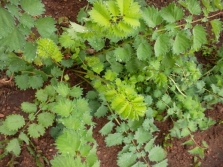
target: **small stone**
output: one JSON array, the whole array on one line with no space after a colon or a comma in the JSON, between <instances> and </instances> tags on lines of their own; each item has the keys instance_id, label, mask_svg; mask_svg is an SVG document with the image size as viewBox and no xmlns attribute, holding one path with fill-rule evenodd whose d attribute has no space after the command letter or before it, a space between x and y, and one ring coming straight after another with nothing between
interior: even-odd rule
<instances>
[{"instance_id":1,"label":"small stone","mask_svg":"<svg viewBox=\"0 0 223 167\"><path fill-rule=\"evenodd\" d=\"M0 118L6 117L5 116L5 115L0 113Z\"/></svg>"},{"instance_id":2,"label":"small stone","mask_svg":"<svg viewBox=\"0 0 223 167\"><path fill-rule=\"evenodd\" d=\"M97 151L97 155L100 155L102 153L99 151Z\"/></svg>"}]
</instances>

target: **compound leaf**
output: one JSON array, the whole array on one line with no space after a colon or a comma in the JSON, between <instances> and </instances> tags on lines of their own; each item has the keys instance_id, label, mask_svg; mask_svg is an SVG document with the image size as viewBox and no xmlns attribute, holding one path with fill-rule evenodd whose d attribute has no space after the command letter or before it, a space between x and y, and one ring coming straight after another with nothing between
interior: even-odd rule
<instances>
[{"instance_id":1,"label":"compound leaf","mask_svg":"<svg viewBox=\"0 0 223 167\"><path fill-rule=\"evenodd\" d=\"M7 152L12 152L14 155L19 156L21 151L21 149L18 139L14 138L15 139L11 139L6 147Z\"/></svg>"},{"instance_id":2,"label":"compound leaf","mask_svg":"<svg viewBox=\"0 0 223 167\"><path fill-rule=\"evenodd\" d=\"M25 125L25 120L22 115L17 114L13 114L8 116L7 117L5 121L7 128L12 131L17 131L17 130Z\"/></svg>"},{"instance_id":3,"label":"compound leaf","mask_svg":"<svg viewBox=\"0 0 223 167\"><path fill-rule=\"evenodd\" d=\"M28 134L31 136L29 137L37 138L43 135L45 131L44 127L42 125L33 123L34 124L30 124L28 128Z\"/></svg>"},{"instance_id":4,"label":"compound leaf","mask_svg":"<svg viewBox=\"0 0 223 167\"><path fill-rule=\"evenodd\" d=\"M29 14L33 16L35 16L43 14L44 10L45 12L44 5L40 0L21 0L20 3L22 8Z\"/></svg>"},{"instance_id":5,"label":"compound leaf","mask_svg":"<svg viewBox=\"0 0 223 167\"><path fill-rule=\"evenodd\" d=\"M24 112L29 113L35 113L37 110L37 108L36 104L27 102L23 102L21 105L21 108Z\"/></svg>"}]
</instances>

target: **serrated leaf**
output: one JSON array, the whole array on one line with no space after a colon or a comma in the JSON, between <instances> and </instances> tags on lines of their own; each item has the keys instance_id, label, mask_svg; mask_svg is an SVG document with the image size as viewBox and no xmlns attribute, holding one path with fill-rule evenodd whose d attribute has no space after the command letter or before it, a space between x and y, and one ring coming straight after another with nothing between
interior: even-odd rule
<instances>
[{"instance_id":1,"label":"serrated leaf","mask_svg":"<svg viewBox=\"0 0 223 167\"><path fill-rule=\"evenodd\" d=\"M23 15L19 18L21 19L19 20L22 25L30 29L33 27L34 27L34 17L33 19L30 15L23 13L25 14L21 14Z\"/></svg>"},{"instance_id":2,"label":"serrated leaf","mask_svg":"<svg viewBox=\"0 0 223 167\"><path fill-rule=\"evenodd\" d=\"M80 98L83 94L83 88L76 86L75 86L71 88L69 95L76 98Z\"/></svg>"},{"instance_id":3,"label":"serrated leaf","mask_svg":"<svg viewBox=\"0 0 223 167\"><path fill-rule=\"evenodd\" d=\"M16 156L19 156L21 152L21 149L18 139L14 138L15 139L11 139L5 149L8 150L6 151L12 153Z\"/></svg>"},{"instance_id":4,"label":"serrated leaf","mask_svg":"<svg viewBox=\"0 0 223 167\"><path fill-rule=\"evenodd\" d=\"M37 89L43 86L43 82L44 82L42 77L37 75L32 75L34 76L29 76L29 78L28 82L31 88L36 89Z\"/></svg>"},{"instance_id":5,"label":"serrated leaf","mask_svg":"<svg viewBox=\"0 0 223 167\"><path fill-rule=\"evenodd\" d=\"M58 77L62 76L63 72L59 67L56 66L51 69L51 73L54 77L58 78Z\"/></svg>"},{"instance_id":6,"label":"serrated leaf","mask_svg":"<svg viewBox=\"0 0 223 167\"><path fill-rule=\"evenodd\" d=\"M103 136L109 134L112 130L115 125L112 121L109 121L108 123L104 125L100 131L99 131Z\"/></svg>"},{"instance_id":7,"label":"serrated leaf","mask_svg":"<svg viewBox=\"0 0 223 167\"><path fill-rule=\"evenodd\" d=\"M17 114L14 114L7 116L5 122L8 129L12 131L16 131L25 125L25 120L22 115Z\"/></svg>"},{"instance_id":8,"label":"serrated leaf","mask_svg":"<svg viewBox=\"0 0 223 167\"><path fill-rule=\"evenodd\" d=\"M148 154L152 148L153 148L155 139L157 138L155 137L153 138L146 144L144 148L146 152L147 150Z\"/></svg>"},{"instance_id":9,"label":"serrated leaf","mask_svg":"<svg viewBox=\"0 0 223 167\"><path fill-rule=\"evenodd\" d=\"M67 33L63 33L61 36L60 34L59 41L61 45L62 46L67 48L71 48L71 47L75 46L75 40L71 38L71 36Z\"/></svg>"},{"instance_id":10,"label":"serrated leaf","mask_svg":"<svg viewBox=\"0 0 223 167\"><path fill-rule=\"evenodd\" d=\"M158 146L156 146L152 148L149 153L149 157L150 161L153 161L158 162L164 159L166 156L165 152L162 147Z\"/></svg>"},{"instance_id":11,"label":"serrated leaf","mask_svg":"<svg viewBox=\"0 0 223 167\"><path fill-rule=\"evenodd\" d=\"M140 128L139 127L135 133L134 138L137 142L137 143L142 144L146 143L148 141L152 138L152 134L145 130L141 127Z\"/></svg>"},{"instance_id":12,"label":"serrated leaf","mask_svg":"<svg viewBox=\"0 0 223 167\"><path fill-rule=\"evenodd\" d=\"M55 104L55 105L52 109L52 111L56 113L57 114L61 115L61 116L65 117L69 116L72 111L73 111L74 105L72 101L68 99L63 99L61 100Z\"/></svg>"},{"instance_id":13,"label":"serrated leaf","mask_svg":"<svg viewBox=\"0 0 223 167\"><path fill-rule=\"evenodd\" d=\"M110 147L111 146L118 145L122 144L123 138L122 133L113 133L115 134L110 134L105 138L106 146Z\"/></svg>"},{"instance_id":14,"label":"serrated leaf","mask_svg":"<svg viewBox=\"0 0 223 167\"><path fill-rule=\"evenodd\" d=\"M189 145L190 146L195 144L193 140L189 139L191 140L188 140L181 144L184 145Z\"/></svg>"},{"instance_id":15,"label":"serrated leaf","mask_svg":"<svg viewBox=\"0 0 223 167\"><path fill-rule=\"evenodd\" d=\"M78 156L74 158L74 157L70 155L66 155L67 154L63 155L59 155L55 156L53 160L50 161L50 162L52 166L53 167L87 167L87 165L83 162L82 162L80 157Z\"/></svg>"},{"instance_id":16,"label":"serrated leaf","mask_svg":"<svg viewBox=\"0 0 223 167\"><path fill-rule=\"evenodd\" d=\"M177 54L184 53L191 45L191 43L186 34L187 33L181 32L179 32L176 37L173 44L173 53L179 55Z\"/></svg>"},{"instance_id":17,"label":"serrated leaf","mask_svg":"<svg viewBox=\"0 0 223 167\"><path fill-rule=\"evenodd\" d=\"M210 21L212 28L212 32L214 33L216 41L218 41L219 40L220 34L222 30L222 23L219 19L215 19Z\"/></svg>"},{"instance_id":18,"label":"serrated leaf","mask_svg":"<svg viewBox=\"0 0 223 167\"><path fill-rule=\"evenodd\" d=\"M184 137L188 136L190 133L189 129L187 128L183 128L181 132L181 136Z\"/></svg>"},{"instance_id":19,"label":"serrated leaf","mask_svg":"<svg viewBox=\"0 0 223 167\"><path fill-rule=\"evenodd\" d=\"M48 128L50 126L54 123L55 115L52 113L47 112L44 112L40 113L37 117L38 123L42 125L43 125L44 128Z\"/></svg>"},{"instance_id":20,"label":"serrated leaf","mask_svg":"<svg viewBox=\"0 0 223 167\"><path fill-rule=\"evenodd\" d=\"M43 14L44 10L45 12L44 5L40 0L21 0L20 2L21 6L23 9L24 10L29 14L33 16L35 16Z\"/></svg>"},{"instance_id":21,"label":"serrated leaf","mask_svg":"<svg viewBox=\"0 0 223 167\"><path fill-rule=\"evenodd\" d=\"M117 164L121 167L127 167L131 166L136 162L137 156L136 154L132 153L122 153L122 154L118 156Z\"/></svg>"},{"instance_id":22,"label":"serrated leaf","mask_svg":"<svg viewBox=\"0 0 223 167\"><path fill-rule=\"evenodd\" d=\"M36 104L28 102L24 102L21 104L21 108L24 112L29 113L35 113L37 111L37 107Z\"/></svg>"},{"instance_id":23,"label":"serrated leaf","mask_svg":"<svg viewBox=\"0 0 223 167\"><path fill-rule=\"evenodd\" d=\"M66 84L62 82L58 84L55 88L56 92L63 97L67 97L69 95L70 89L67 84Z\"/></svg>"},{"instance_id":24,"label":"serrated leaf","mask_svg":"<svg viewBox=\"0 0 223 167\"><path fill-rule=\"evenodd\" d=\"M148 7L143 9L143 13L142 16L144 20L148 26L153 28L160 24L162 21L162 17L161 17L159 12L157 8L151 7L150 6Z\"/></svg>"},{"instance_id":25,"label":"serrated leaf","mask_svg":"<svg viewBox=\"0 0 223 167\"><path fill-rule=\"evenodd\" d=\"M180 7L176 6L176 3L171 2L173 3L171 3L167 6L162 8L160 12L162 17L164 17L162 18L168 22L172 23L176 21L181 19L184 15L184 13L182 9Z\"/></svg>"},{"instance_id":26,"label":"serrated leaf","mask_svg":"<svg viewBox=\"0 0 223 167\"><path fill-rule=\"evenodd\" d=\"M35 94L35 96L39 101L43 102L46 102L48 98L48 95L46 91L42 89L40 89L38 90L37 91Z\"/></svg>"},{"instance_id":27,"label":"serrated leaf","mask_svg":"<svg viewBox=\"0 0 223 167\"><path fill-rule=\"evenodd\" d=\"M13 131L9 130L5 121L4 121L2 125L0 125L0 132L1 134L10 136L11 135L15 135L17 132L17 130Z\"/></svg>"},{"instance_id":28,"label":"serrated leaf","mask_svg":"<svg viewBox=\"0 0 223 167\"><path fill-rule=\"evenodd\" d=\"M24 133L22 132L20 133L18 138L23 141L28 145L29 145L29 137Z\"/></svg>"},{"instance_id":29,"label":"serrated leaf","mask_svg":"<svg viewBox=\"0 0 223 167\"><path fill-rule=\"evenodd\" d=\"M26 42L25 46L24 53L23 55L28 62L33 62L36 56L36 45L30 42Z\"/></svg>"},{"instance_id":30,"label":"serrated leaf","mask_svg":"<svg viewBox=\"0 0 223 167\"><path fill-rule=\"evenodd\" d=\"M96 150L96 145L94 145L92 149L90 151L87 157L86 156L86 160L89 166L93 166L95 163L98 164L98 158L96 154L97 148Z\"/></svg>"},{"instance_id":31,"label":"serrated leaf","mask_svg":"<svg viewBox=\"0 0 223 167\"><path fill-rule=\"evenodd\" d=\"M114 54L116 58L116 61L122 62L126 62L130 60L131 59L131 55L127 49L122 47L119 47L115 49Z\"/></svg>"},{"instance_id":32,"label":"serrated leaf","mask_svg":"<svg viewBox=\"0 0 223 167\"><path fill-rule=\"evenodd\" d=\"M193 155L197 155L201 158L203 159L204 157L204 151L205 149L197 146L196 147L188 151L189 153Z\"/></svg>"},{"instance_id":33,"label":"serrated leaf","mask_svg":"<svg viewBox=\"0 0 223 167\"><path fill-rule=\"evenodd\" d=\"M14 26L15 23L13 18L9 12L10 11L8 11L5 9L1 7L0 10L0 26L1 24L0 29L0 38L3 37L7 36L9 32L11 32L13 30Z\"/></svg>"},{"instance_id":34,"label":"serrated leaf","mask_svg":"<svg viewBox=\"0 0 223 167\"><path fill-rule=\"evenodd\" d=\"M168 165L168 159L166 159L152 166L153 167L167 167Z\"/></svg>"},{"instance_id":35,"label":"serrated leaf","mask_svg":"<svg viewBox=\"0 0 223 167\"><path fill-rule=\"evenodd\" d=\"M93 38L88 39L88 41L90 45L94 50L98 51L102 49L103 47L104 49L105 44L105 40L101 38L97 37Z\"/></svg>"},{"instance_id":36,"label":"serrated leaf","mask_svg":"<svg viewBox=\"0 0 223 167\"><path fill-rule=\"evenodd\" d=\"M167 34L161 34L156 40L154 47L155 53L155 54L157 57L161 55L165 55L169 50L170 44L170 39Z\"/></svg>"},{"instance_id":37,"label":"serrated leaf","mask_svg":"<svg viewBox=\"0 0 223 167\"><path fill-rule=\"evenodd\" d=\"M201 12L201 3L200 5L199 1L193 0L184 0L186 1L180 2L180 4L189 10L192 15L199 15Z\"/></svg>"},{"instance_id":38,"label":"serrated leaf","mask_svg":"<svg viewBox=\"0 0 223 167\"><path fill-rule=\"evenodd\" d=\"M41 37L46 38L50 38L55 31L57 30L55 26L56 22L52 17L46 17L42 18L39 18L36 22L36 27L38 31L41 36Z\"/></svg>"},{"instance_id":39,"label":"serrated leaf","mask_svg":"<svg viewBox=\"0 0 223 167\"><path fill-rule=\"evenodd\" d=\"M89 13L90 16L92 20L102 26L106 27L110 26L110 21L111 17L107 9L103 3L101 2L95 2L92 9ZM101 21L98 21L99 20Z\"/></svg>"},{"instance_id":40,"label":"serrated leaf","mask_svg":"<svg viewBox=\"0 0 223 167\"><path fill-rule=\"evenodd\" d=\"M0 39L1 46L2 46L6 47L8 51L18 51L23 50L23 48L26 42L24 37L20 30L18 30L20 29L16 27L10 31L5 37L1 38Z\"/></svg>"},{"instance_id":41,"label":"serrated leaf","mask_svg":"<svg viewBox=\"0 0 223 167\"><path fill-rule=\"evenodd\" d=\"M200 49L202 45L207 43L206 35L207 35L205 30L203 26L199 25L196 25L193 29L193 47L196 51Z\"/></svg>"},{"instance_id":42,"label":"serrated leaf","mask_svg":"<svg viewBox=\"0 0 223 167\"><path fill-rule=\"evenodd\" d=\"M137 49L137 58L140 60L146 60L150 58L153 52L152 53L152 48L150 44L147 42L145 43L141 43Z\"/></svg>"},{"instance_id":43,"label":"serrated leaf","mask_svg":"<svg viewBox=\"0 0 223 167\"><path fill-rule=\"evenodd\" d=\"M45 133L45 130L43 126L42 125L33 123L34 124L30 124L28 128L28 134L31 136L29 137L37 138L41 136Z\"/></svg>"},{"instance_id":44,"label":"serrated leaf","mask_svg":"<svg viewBox=\"0 0 223 167\"><path fill-rule=\"evenodd\" d=\"M103 105L101 106L100 106L97 110L94 115L99 118L105 116L108 110L109 109L105 106Z\"/></svg>"},{"instance_id":45,"label":"serrated leaf","mask_svg":"<svg viewBox=\"0 0 223 167\"><path fill-rule=\"evenodd\" d=\"M147 164L146 164L142 162L138 162L132 166L130 167L147 167Z\"/></svg>"}]
</instances>

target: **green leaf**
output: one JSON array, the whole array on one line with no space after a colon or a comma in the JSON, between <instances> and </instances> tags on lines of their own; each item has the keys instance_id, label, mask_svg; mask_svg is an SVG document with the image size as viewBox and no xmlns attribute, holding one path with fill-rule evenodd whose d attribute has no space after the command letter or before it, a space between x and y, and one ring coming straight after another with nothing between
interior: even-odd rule
<instances>
[{"instance_id":1,"label":"green leaf","mask_svg":"<svg viewBox=\"0 0 223 167\"><path fill-rule=\"evenodd\" d=\"M19 89L24 90L26 90L29 86L28 82L29 76L26 74L22 75L19 75L15 76L16 85L17 85Z\"/></svg>"},{"instance_id":2,"label":"green leaf","mask_svg":"<svg viewBox=\"0 0 223 167\"><path fill-rule=\"evenodd\" d=\"M0 133L4 135L15 135L17 132L17 130L13 131L9 130L5 121L4 121L2 125L0 125Z\"/></svg>"},{"instance_id":3,"label":"green leaf","mask_svg":"<svg viewBox=\"0 0 223 167\"><path fill-rule=\"evenodd\" d=\"M42 89L40 89L36 91L35 96L38 100L42 102L46 102L48 98L48 95L46 91Z\"/></svg>"},{"instance_id":4,"label":"green leaf","mask_svg":"<svg viewBox=\"0 0 223 167\"><path fill-rule=\"evenodd\" d=\"M190 41L187 36L186 33L185 33L181 31L181 32L178 33L174 41L173 46L173 53L179 55L177 54L184 53L191 45Z\"/></svg>"},{"instance_id":5,"label":"green leaf","mask_svg":"<svg viewBox=\"0 0 223 167\"><path fill-rule=\"evenodd\" d=\"M192 15L199 15L201 12L201 3L200 5L199 1L193 0L186 0L182 2L180 2L180 4L188 9Z\"/></svg>"},{"instance_id":6,"label":"green leaf","mask_svg":"<svg viewBox=\"0 0 223 167\"><path fill-rule=\"evenodd\" d=\"M100 131L99 131L103 136L109 134L112 130L115 125L112 121L109 121L108 123L104 125Z\"/></svg>"},{"instance_id":7,"label":"green leaf","mask_svg":"<svg viewBox=\"0 0 223 167\"><path fill-rule=\"evenodd\" d=\"M97 148L96 150L96 145L94 145L92 149L90 151L87 157L86 156L86 160L88 164L88 165L93 167L95 165L97 166L95 167L100 167L96 165L99 164L97 165L101 164L98 162L98 158L96 154Z\"/></svg>"},{"instance_id":8,"label":"green leaf","mask_svg":"<svg viewBox=\"0 0 223 167\"><path fill-rule=\"evenodd\" d=\"M127 49L122 47L119 47L115 49L114 54L116 58L116 61L122 62L126 62L130 60L131 58L131 54Z\"/></svg>"},{"instance_id":9,"label":"green leaf","mask_svg":"<svg viewBox=\"0 0 223 167\"><path fill-rule=\"evenodd\" d=\"M78 156L74 158L74 157L68 154L69 155L64 154L66 155L59 155L55 156L53 160L50 161L50 162L52 166L53 167L87 167L87 165L83 162L82 162L80 157Z\"/></svg>"},{"instance_id":10,"label":"green leaf","mask_svg":"<svg viewBox=\"0 0 223 167\"><path fill-rule=\"evenodd\" d=\"M155 139L157 138L155 137L153 138L146 144L144 148L146 152L147 150L148 154L152 148L153 148Z\"/></svg>"},{"instance_id":11,"label":"green leaf","mask_svg":"<svg viewBox=\"0 0 223 167\"><path fill-rule=\"evenodd\" d=\"M116 79L117 75L117 73L112 71L113 70L106 70L104 77L106 80L110 81L114 81Z\"/></svg>"},{"instance_id":12,"label":"green leaf","mask_svg":"<svg viewBox=\"0 0 223 167\"><path fill-rule=\"evenodd\" d=\"M193 140L192 141L191 139L186 141L181 145L190 145L190 146L195 144Z\"/></svg>"},{"instance_id":13,"label":"green leaf","mask_svg":"<svg viewBox=\"0 0 223 167\"><path fill-rule=\"evenodd\" d=\"M58 84L55 88L56 92L61 96L63 97L67 97L69 95L70 89L67 84L66 84L62 82Z\"/></svg>"},{"instance_id":14,"label":"green leaf","mask_svg":"<svg viewBox=\"0 0 223 167\"><path fill-rule=\"evenodd\" d=\"M0 38L1 47L2 46L6 47L8 51L18 51L23 50L23 48L26 42L24 37L20 30L18 30L20 29L16 27L8 33L6 37Z\"/></svg>"},{"instance_id":15,"label":"green leaf","mask_svg":"<svg viewBox=\"0 0 223 167\"><path fill-rule=\"evenodd\" d=\"M167 167L168 165L168 159L166 159L152 166L153 167Z\"/></svg>"},{"instance_id":16,"label":"green leaf","mask_svg":"<svg viewBox=\"0 0 223 167\"><path fill-rule=\"evenodd\" d=\"M73 86L75 87L72 87L69 94L71 94L69 95L76 98L80 98L83 94L83 88L77 86Z\"/></svg>"},{"instance_id":17,"label":"green leaf","mask_svg":"<svg viewBox=\"0 0 223 167\"><path fill-rule=\"evenodd\" d=\"M52 111L61 116L65 117L69 116L71 112L72 112L74 108L74 104L71 100L67 99L63 99L61 100L55 104L55 105L52 109Z\"/></svg>"},{"instance_id":18,"label":"green leaf","mask_svg":"<svg viewBox=\"0 0 223 167\"><path fill-rule=\"evenodd\" d=\"M150 161L153 161L158 162L164 159L166 156L165 152L162 147L158 146L156 146L152 148L149 153L149 157Z\"/></svg>"},{"instance_id":19,"label":"green leaf","mask_svg":"<svg viewBox=\"0 0 223 167\"><path fill-rule=\"evenodd\" d=\"M135 163L137 159L137 155L133 153L122 153L122 154L118 156L117 164L121 167L127 167L131 166Z\"/></svg>"},{"instance_id":20,"label":"green leaf","mask_svg":"<svg viewBox=\"0 0 223 167\"><path fill-rule=\"evenodd\" d=\"M111 146L118 145L122 144L123 138L122 133L113 133L115 134L110 134L105 138L106 146L110 147Z\"/></svg>"},{"instance_id":21,"label":"green leaf","mask_svg":"<svg viewBox=\"0 0 223 167\"><path fill-rule=\"evenodd\" d=\"M170 39L167 34L161 34L156 40L154 47L155 53L155 54L157 57L161 55L165 55L169 50L170 44Z\"/></svg>"},{"instance_id":22,"label":"green leaf","mask_svg":"<svg viewBox=\"0 0 223 167\"><path fill-rule=\"evenodd\" d=\"M212 32L214 33L216 41L218 41L219 40L220 34L222 30L222 23L219 19L215 19L210 21L212 28Z\"/></svg>"},{"instance_id":23,"label":"green leaf","mask_svg":"<svg viewBox=\"0 0 223 167\"><path fill-rule=\"evenodd\" d=\"M146 164L142 162L138 162L132 166L130 167L147 167L147 164Z\"/></svg>"},{"instance_id":24,"label":"green leaf","mask_svg":"<svg viewBox=\"0 0 223 167\"><path fill-rule=\"evenodd\" d=\"M203 159L204 157L204 151L205 149L198 146L196 146L196 147L188 151L190 154L194 155L198 155L199 157Z\"/></svg>"},{"instance_id":25,"label":"green leaf","mask_svg":"<svg viewBox=\"0 0 223 167\"><path fill-rule=\"evenodd\" d=\"M105 6L102 2L96 1L98 2L95 2L92 9L89 13L90 17L93 21L97 23L101 26L108 27L110 26L110 21L111 17L110 14Z\"/></svg>"},{"instance_id":26,"label":"green leaf","mask_svg":"<svg viewBox=\"0 0 223 167\"><path fill-rule=\"evenodd\" d=\"M23 9L24 10L29 14L33 16L35 16L43 14L44 10L45 12L44 5L40 0L21 0L20 2L21 6Z\"/></svg>"},{"instance_id":27,"label":"green leaf","mask_svg":"<svg viewBox=\"0 0 223 167\"><path fill-rule=\"evenodd\" d=\"M41 136L45 133L45 130L43 126L42 125L33 123L34 124L30 124L28 128L28 134L31 136L29 137L38 138Z\"/></svg>"},{"instance_id":28,"label":"green leaf","mask_svg":"<svg viewBox=\"0 0 223 167\"><path fill-rule=\"evenodd\" d=\"M164 17L162 18L168 22L172 23L178 20L182 19L183 15L184 17L184 13L183 11L180 7L176 6L176 3L172 3L174 2L170 3L167 7L163 7L160 12L162 17Z\"/></svg>"},{"instance_id":29,"label":"green leaf","mask_svg":"<svg viewBox=\"0 0 223 167\"><path fill-rule=\"evenodd\" d=\"M16 131L25 125L25 120L22 115L17 114L14 114L7 116L5 122L8 129L12 131Z\"/></svg>"},{"instance_id":30,"label":"green leaf","mask_svg":"<svg viewBox=\"0 0 223 167\"><path fill-rule=\"evenodd\" d=\"M1 24L0 29L0 38L3 37L7 36L9 32L10 33L13 30L14 26L15 23L13 18L9 12L10 11L8 11L5 9L1 7L0 10L0 26Z\"/></svg>"},{"instance_id":31,"label":"green leaf","mask_svg":"<svg viewBox=\"0 0 223 167\"><path fill-rule=\"evenodd\" d=\"M61 76L62 76L63 72L59 67L56 66L51 69L51 74L54 75L52 76L57 78Z\"/></svg>"},{"instance_id":32,"label":"green leaf","mask_svg":"<svg viewBox=\"0 0 223 167\"><path fill-rule=\"evenodd\" d=\"M153 28L160 24L162 21L162 17L161 17L159 12L157 8L151 7L150 6L148 7L143 9L143 13L142 16L144 20L148 26Z\"/></svg>"},{"instance_id":33,"label":"green leaf","mask_svg":"<svg viewBox=\"0 0 223 167\"><path fill-rule=\"evenodd\" d=\"M28 102L24 102L21 104L21 108L24 112L29 113L35 113L37 111L37 107L36 104Z\"/></svg>"},{"instance_id":34,"label":"green leaf","mask_svg":"<svg viewBox=\"0 0 223 167\"><path fill-rule=\"evenodd\" d=\"M7 150L5 151L12 153L16 156L19 156L21 152L21 149L18 139L14 138L15 139L11 139L5 149Z\"/></svg>"},{"instance_id":35,"label":"green leaf","mask_svg":"<svg viewBox=\"0 0 223 167\"><path fill-rule=\"evenodd\" d=\"M108 108L106 106L102 105L103 106L100 106L97 110L94 115L99 118L105 116L107 114Z\"/></svg>"},{"instance_id":36,"label":"green leaf","mask_svg":"<svg viewBox=\"0 0 223 167\"><path fill-rule=\"evenodd\" d=\"M33 27L34 27L34 17L33 19L30 15L24 13L24 15L23 13L21 17L20 18L20 23L24 26L30 29Z\"/></svg>"},{"instance_id":37,"label":"green leaf","mask_svg":"<svg viewBox=\"0 0 223 167\"><path fill-rule=\"evenodd\" d=\"M29 137L24 133L22 132L20 133L18 138L23 141L28 145L29 145Z\"/></svg>"},{"instance_id":38,"label":"green leaf","mask_svg":"<svg viewBox=\"0 0 223 167\"><path fill-rule=\"evenodd\" d=\"M134 138L137 142L137 143L142 144L143 144L150 140L152 137L151 133L150 133L147 131L142 128L144 127L140 127L140 129L139 127L135 133Z\"/></svg>"},{"instance_id":39,"label":"green leaf","mask_svg":"<svg viewBox=\"0 0 223 167\"><path fill-rule=\"evenodd\" d=\"M205 30L203 26L199 25L196 25L193 29L193 47L196 51L200 49L202 45L207 43L206 35L207 35Z\"/></svg>"},{"instance_id":40,"label":"green leaf","mask_svg":"<svg viewBox=\"0 0 223 167\"><path fill-rule=\"evenodd\" d=\"M184 137L188 136L190 133L189 129L187 128L183 128L181 132L181 136Z\"/></svg>"},{"instance_id":41,"label":"green leaf","mask_svg":"<svg viewBox=\"0 0 223 167\"><path fill-rule=\"evenodd\" d=\"M57 30L55 26L56 22L52 17L46 17L42 18L39 18L36 22L36 27L38 31L41 36L41 37L46 38L50 38L55 31Z\"/></svg>"},{"instance_id":42,"label":"green leaf","mask_svg":"<svg viewBox=\"0 0 223 167\"><path fill-rule=\"evenodd\" d=\"M26 42L24 49L25 47L24 52L24 54L23 55L28 62L33 62L36 57L36 45L30 42Z\"/></svg>"},{"instance_id":43,"label":"green leaf","mask_svg":"<svg viewBox=\"0 0 223 167\"><path fill-rule=\"evenodd\" d=\"M71 47L75 46L75 40L73 39L72 38L68 33L62 33L64 34L60 35L59 40L60 44L64 47L69 48L73 48Z\"/></svg>"},{"instance_id":44,"label":"green leaf","mask_svg":"<svg viewBox=\"0 0 223 167\"><path fill-rule=\"evenodd\" d=\"M44 82L42 77L37 75L32 75L34 76L29 76L29 81L28 82L31 88L36 89L37 89L43 86L43 82Z\"/></svg>"},{"instance_id":45,"label":"green leaf","mask_svg":"<svg viewBox=\"0 0 223 167\"><path fill-rule=\"evenodd\" d=\"M88 41L90 45L90 47L91 45L93 49L97 51L102 50L100 49L104 48L105 44L105 40L101 38L97 37L93 38L88 39Z\"/></svg>"},{"instance_id":46,"label":"green leaf","mask_svg":"<svg viewBox=\"0 0 223 167\"><path fill-rule=\"evenodd\" d=\"M65 130L62 135L59 136L56 140L56 147L60 153L69 154L73 156L77 153L74 153L77 151L81 143L79 136L73 131L69 130Z\"/></svg>"},{"instance_id":47,"label":"green leaf","mask_svg":"<svg viewBox=\"0 0 223 167\"><path fill-rule=\"evenodd\" d=\"M44 128L48 128L50 126L54 123L55 115L51 113L47 112L44 112L40 113L37 117L38 123L42 125Z\"/></svg>"},{"instance_id":48,"label":"green leaf","mask_svg":"<svg viewBox=\"0 0 223 167\"><path fill-rule=\"evenodd\" d=\"M146 60L150 58L152 54L153 54L151 45L147 42L143 42L145 43L141 43L137 49L137 58L140 60Z\"/></svg>"}]
</instances>

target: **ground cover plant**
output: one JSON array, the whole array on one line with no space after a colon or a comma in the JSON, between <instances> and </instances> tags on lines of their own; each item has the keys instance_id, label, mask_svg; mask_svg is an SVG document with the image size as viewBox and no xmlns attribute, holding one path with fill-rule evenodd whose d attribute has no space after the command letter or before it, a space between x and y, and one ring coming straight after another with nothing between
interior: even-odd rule
<instances>
[{"instance_id":1,"label":"ground cover plant","mask_svg":"<svg viewBox=\"0 0 223 167\"><path fill-rule=\"evenodd\" d=\"M55 139L55 143L59 153L51 162L52 166L100 166L96 153L96 144L92 136L93 121L91 116L106 117L109 121L99 132L106 136L105 141L108 146L124 144L123 148L118 155L117 165L122 166L167 166L166 152L161 146L155 145L155 132L159 130L154 123L154 120L162 121L170 118L173 122L173 126L170 132L169 136L179 138L190 136L189 140L182 144L195 146L188 152L202 158L208 145L203 141L202 145L198 145L194 139L192 133L198 130L205 130L215 123L212 119L208 118L204 115L204 110L211 105L222 101L223 92L222 85L222 48L217 49L214 66L203 66L197 62L194 53L201 50L208 54L218 41L222 27L222 21L214 17L221 15L222 1L204 1L200 2L193 0L180 1L159 9L148 5L143 1L123 0L101 1L89 1L92 8L87 7L80 12L77 19L79 23L71 22L69 27L64 29L62 34L57 34L54 19L50 17L41 17L44 11L44 7L40 0L30 1L16 0L5 2L0 11L1 29L1 69L6 70L6 74L15 80L17 87L23 90L29 88L37 89L35 96L36 100L32 103L24 102L21 106L22 110L30 115L26 121L21 114L13 114L7 117L2 123L0 132L5 135L7 140L1 142L5 150L3 156L9 153L19 156L22 143L29 144L31 138L37 138L44 134L45 130L55 122L58 124L50 132ZM82 89L77 85L73 87L69 86L69 77L66 73L67 69L93 86L94 90L90 91L83 97ZM205 31L208 26L212 28L211 32ZM35 3L35 10L31 7ZM204 47L209 46L210 50ZM199 162L195 161L196 166Z\"/></svg>"}]
</instances>

